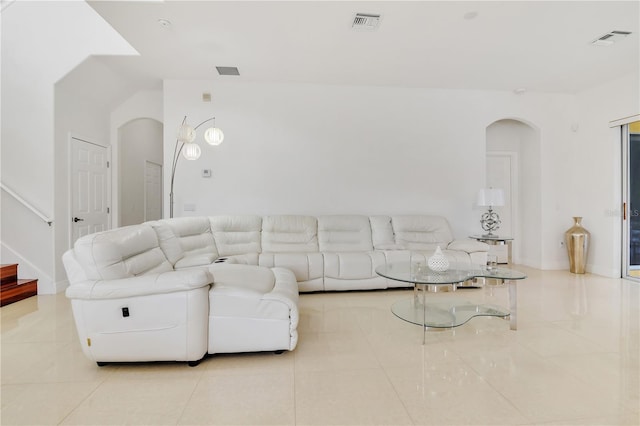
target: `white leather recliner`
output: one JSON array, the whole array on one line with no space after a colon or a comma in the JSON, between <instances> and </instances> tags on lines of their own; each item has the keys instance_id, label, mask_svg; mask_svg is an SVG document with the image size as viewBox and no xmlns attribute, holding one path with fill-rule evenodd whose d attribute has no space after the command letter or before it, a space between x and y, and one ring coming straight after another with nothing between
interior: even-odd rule
<instances>
[{"instance_id":1,"label":"white leather recliner","mask_svg":"<svg viewBox=\"0 0 640 426\"><path fill-rule=\"evenodd\" d=\"M138 225L90 235L78 239L74 248L64 253L63 260L70 282L65 294L70 298L77 330L85 356L99 363L125 361L182 361L197 362L206 354L208 337L207 321L209 312L208 295L210 285L213 281L211 274L205 270L193 270L175 271L159 247L155 231L148 225Z\"/></svg>"},{"instance_id":2,"label":"white leather recliner","mask_svg":"<svg viewBox=\"0 0 640 426\"><path fill-rule=\"evenodd\" d=\"M221 265L214 263L217 257L207 218L203 220L186 218L168 223L135 225L85 236L78 239L73 248L64 254L63 260L70 283L65 293L71 300L74 317L82 348L86 356L101 365L108 362L152 361L187 361L195 366L207 353L293 350L297 344L298 298L296 281L292 272L279 268L271 269L253 265Z\"/></svg>"}]
</instances>

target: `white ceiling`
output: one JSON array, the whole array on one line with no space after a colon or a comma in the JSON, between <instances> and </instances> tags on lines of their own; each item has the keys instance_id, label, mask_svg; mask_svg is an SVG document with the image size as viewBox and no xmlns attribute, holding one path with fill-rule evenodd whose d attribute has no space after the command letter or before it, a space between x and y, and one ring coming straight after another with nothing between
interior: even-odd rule
<instances>
[{"instance_id":1,"label":"white ceiling","mask_svg":"<svg viewBox=\"0 0 640 426\"><path fill-rule=\"evenodd\" d=\"M443 88L513 90L520 88L536 91L573 93L639 69L640 1L501 1L282 1L152 1L89 1L91 6L138 50L140 57L104 57L99 59L111 69L146 87L163 79L200 79L269 82L295 82L327 84ZM353 31L350 24L356 12L382 14L381 24L376 31ZM589 42L613 30L632 31L632 35L609 47L592 46ZM237 66L241 77L218 76L214 66ZM159 18L172 21L169 27L158 25ZM478 13L474 19L464 18L470 12Z\"/></svg>"}]
</instances>

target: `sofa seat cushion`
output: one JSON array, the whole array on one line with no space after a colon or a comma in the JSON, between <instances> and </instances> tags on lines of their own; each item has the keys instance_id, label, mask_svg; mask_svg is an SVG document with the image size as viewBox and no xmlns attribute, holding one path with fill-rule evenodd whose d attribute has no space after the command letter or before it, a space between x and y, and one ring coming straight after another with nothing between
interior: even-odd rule
<instances>
[{"instance_id":1,"label":"sofa seat cushion","mask_svg":"<svg viewBox=\"0 0 640 426\"><path fill-rule=\"evenodd\" d=\"M259 265L271 268L274 267L281 267L291 270L294 274L298 282L304 282L323 278L324 268L324 261L322 253L311 253L261 253L259 256Z\"/></svg>"},{"instance_id":2,"label":"sofa seat cushion","mask_svg":"<svg viewBox=\"0 0 640 426\"><path fill-rule=\"evenodd\" d=\"M470 239L453 240L446 248L449 250L463 251L467 253L480 252L489 252L489 245L485 243L476 240Z\"/></svg>"},{"instance_id":3,"label":"sofa seat cushion","mask_svg":"<svg viewBox=\"0 0 640 426\"><path fill-rule=\"evenodd\" d=\"M349 280L367 279L378 276L374 270L379 266L385 264L385 257L384 253L376 251L370 251L368 252L330 253L324 253L324 259L325 265L324 272L325 278L331 278Z\"/></svg>"},{"instance_id":4,"label":"sofa seat cushion","mask_svg":"<svg viewBox=\"0 0 640 426\"><path fill-rule=\"evenodd\" d=\"M213 276L214 286L232 288L237 287L247 291L253 292L256 294L264 294L272 291L275 285L275 277L270 269L254 265L234 264L214 264L207 268Z\"/></svg>"},{"instance_id":5,"label":"sofa seat cushion","mask_svg":"<svg viewBox=\"0 0 640 426\"><path fill-rule=\"evenodd\" d=\"M283 268L269 268L247 265L222 265L210 267L214 276L214 284L209 293L210 304L209 323L209 353L221 353L278 350L293 350L297 343L297 328L299 317L297 304L298 300L298 291L295 277L291 271Z\"/></svg>"}]
</instances>

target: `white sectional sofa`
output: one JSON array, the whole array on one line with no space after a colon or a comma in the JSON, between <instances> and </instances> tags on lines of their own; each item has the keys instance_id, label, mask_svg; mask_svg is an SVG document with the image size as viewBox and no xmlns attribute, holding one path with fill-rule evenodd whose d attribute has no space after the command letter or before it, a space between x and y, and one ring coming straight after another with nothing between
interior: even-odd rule
<instances>
[{"instance_id":1,"label":"white sectional sofa","mask_svg":"<svg viewBox=\"0 0 640 426\"><path fill-rule=\"evenodd\" d=\"M118 361L187 361L195 365L206 353L293 350L297 344L298 292L377 289L404 285L378 276L374 270L388 261L425 261L439 245L449 260L458 264L485 264L488 245L470 239L455 241L447 220L438 216L366 216L362 215L310 216L279 215L275 216L233 216L187 217L155 221L84 236L62 257L71 284L65 294L71 299L76 324L84 353L99 364Z\"/></svg>"},{"instance_id":2,"label":"white sectional sofa","mask_svg":"<svg viewBox=\"0 0 640 426\"><path fill-rule=\"evenodd\" d=\"M398 282L384 279L374 272L377 267L391 261L426 261L439 245L452 264L485 264L488 248L486 244L470 239L455 240L447 220L440 216L415 215L393 216L338 215L328 216L278 215L274 216L226 216L173 218L150 223L157 231L162 249L175 264L176 269L207 265L216 260L269 267L283 267L294 272L300 292L378 289L404 285ZM182 251L184 255L171 255Z\"/></svg>"}]
</instances>

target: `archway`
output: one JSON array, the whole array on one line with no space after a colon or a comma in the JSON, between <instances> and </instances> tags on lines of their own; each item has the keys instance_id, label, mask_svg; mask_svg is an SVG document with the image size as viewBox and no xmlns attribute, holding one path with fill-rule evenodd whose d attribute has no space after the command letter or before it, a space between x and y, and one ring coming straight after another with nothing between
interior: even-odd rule
<instances>
[{"instance_id":1,"label":"archway","mask_svg":"<svg viewBox=\"0 0 640 426\"><path fill-rule=\"evenodd\" d=\"M138 224L150 220L160 219L162 215L163 124L153 118L136 118L122 125L118 130L118 184L119 226Z\"/></svg>"},{"instance_id":2,"label":"archway","mask_svg":"<svg viewBox=\"0 0 640 426\"><path fill-rule=\"evenodd\" d=\"M541 223L540 138L538 129L530 124L518 119L501 119L490 124L486 130L486 140L487 168L486 172L487 186L505 186L505 206L496 209L501 216L504 227L500 232L508 233L514 238L512 258L514 263L540 268L542 264Z\"/></svg>"}]
</instances>

